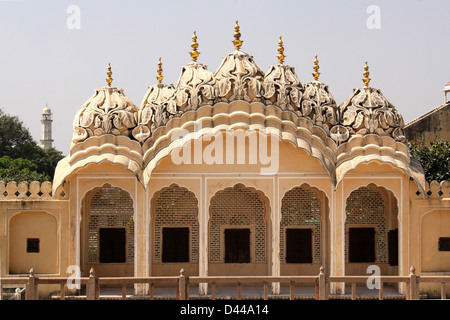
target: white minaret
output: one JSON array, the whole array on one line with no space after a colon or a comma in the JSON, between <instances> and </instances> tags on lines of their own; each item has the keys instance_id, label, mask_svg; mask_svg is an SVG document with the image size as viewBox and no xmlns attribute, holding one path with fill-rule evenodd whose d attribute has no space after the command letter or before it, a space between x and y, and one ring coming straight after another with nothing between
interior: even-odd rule
<instances>
[{"instance_id":1,"label":"white minaret","mask_svg":"<svg viewBox=\"0 0 450 320\"><path fill-rule=\"evenodd\" d=\"M41 143L41 147L45 149L52 147L52 141L53 143L52 134L52 121L53 123L52 114L50 108L46 105L42 112L42 121L41 119L42 126Z\"/></svg>"}]
</instances>

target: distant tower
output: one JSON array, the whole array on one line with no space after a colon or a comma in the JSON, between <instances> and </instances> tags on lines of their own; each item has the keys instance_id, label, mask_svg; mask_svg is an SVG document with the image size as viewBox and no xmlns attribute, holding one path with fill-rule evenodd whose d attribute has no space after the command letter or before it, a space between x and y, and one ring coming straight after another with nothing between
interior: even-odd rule
<instances>
[{"instance_id":1,"label":"distant tower","mask_svg":"<svg viewBox=\"0 0 450 320\"><path fill-rule=\"evenodd\" d=\"M52 114L50 108L46 105L42 112L42 118L41 122L42 124L41 145L42 148L47 149L52 147L52 141L53 143L52 134L52 121L53 123Z\"/></svg>"},{"instance_id":2,"label":"distant tower","mask_svg":"<svg viewBox=\"0 0 450 320\"><path fill-rule=\"evenodd\" d=\"M445 100L445 104L446 104L448 100L447 99L447 93L450 92L450 82L446 83L446 84L443 91L444 91L445 98L444 102Z\"/></svg>"}]
</instances>

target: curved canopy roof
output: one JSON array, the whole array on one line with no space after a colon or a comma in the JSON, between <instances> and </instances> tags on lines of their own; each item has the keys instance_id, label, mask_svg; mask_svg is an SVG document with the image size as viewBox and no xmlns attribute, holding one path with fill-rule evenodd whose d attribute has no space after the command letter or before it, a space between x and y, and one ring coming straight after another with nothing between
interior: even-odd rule
<instances>
[{"instance_id":1,"label":"curved canopy roof","mask_svg":"<svg viewBox=\"0 0 450 320\"><path fill-rule=\"evenodd\" d=\"M74 132L70 155L58 165L53 186L55 190L74 170L87 164L108 161L121 164L134 173L144 186L148 184L152 171L160 160L180 145L180 141L173 141L172 136L177 129L185 130L184 141L212 130L228 130L237 124L242 128L264 130L305 150L321 162L335 188L347 172L362 163L373 161L390 163L414 178L422 189L425 182L420 164L410 158L403 131L403 118L380 90L369 86L370 81L367 62L364 68L364 87L358 88L338 107L327 85L319 81L319 64L316 56L314 62L313 80L303 85L295 72L295 68L284 64L284 50L281 36L278 49L278 64L271 66L265 74L250 55L240 50L243 42L240 38L239 27L236 22L234 46L236 50L225 56L214 74L196 60L199 56L197 38L194 31L191 55L193 61L183 67L176 86L163 84L161 59L158 64L158 84L150 86L138 108L125 95L122 89L111 87L111 66L108 70L107 86L96 90L95 94L81 107L74 119ZM202 124L203 133L195 132L196 124Z\"/></svg>"}]
</instances>

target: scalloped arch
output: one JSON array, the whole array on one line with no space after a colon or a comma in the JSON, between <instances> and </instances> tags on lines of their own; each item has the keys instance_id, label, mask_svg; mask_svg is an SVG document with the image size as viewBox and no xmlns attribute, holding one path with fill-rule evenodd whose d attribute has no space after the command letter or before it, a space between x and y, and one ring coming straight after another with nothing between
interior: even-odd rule
<instances>
[{"instance_id":1,"label":"scalloped arch","mask_svg":"<svg viewBox=\"0 0 450 320\"><path fill-rule=\"evenodd\" d=\"M52 188L53 195L63 183L67 177L71 175L75 170L83 168L90 164L98 164L104 162L108 162L112 164L118 164L122 165L125 169L136 175L139 182L141 182L141 171L139 166L139 170L133 169L137 166L133 165L134 166L130 165L129 159L126 157L120 158L112 157L115 159L111 159L110 154L100 154L91 156L81 161L76 162L73 166L67 166L68 156L62 160L58 164Z\"/></svg>"},{"instance_id":2,"label":"scalloped arch","mask_svg":"<svg viewBox=\"0 0 450 320\"><path fill-rule=\"evenodd\" d=\"M225 187L221 189L216 191L211 197L208 202L208 216L210 217L211 213L210 210L210 206L212 201L219 193L224 192L228 190L233 190L233 189L238 187L247 189L255 193L260 197L262 202L263 202L265 209L264 218L267 219L267 222L271 222L272 218L271 217L271 212L270 212L272 209L270 197L268 197L266 193L262 190L256 188L252 186L248 186L242 182L238 182L231 186Z\"/></svg>"},{"instance_id":3,"label":"scalloped arch","mask_svg":"<svg viewBox=\"0 0 450 320\"><path fill-rule=\"evenodd\" d=\"M322 208L322 213L320 214L328 212L325 210L329 210L332 206L331 202L331 198L329 198L327 192L320 187L314 184L312 180L307 182L303 182L299 184L294 186L287 190L282 194L279 195L279 200L282 201L286 194L296 188L301 188L305 186L310 190L316 194L316 196L321 196L318 192L322 193L323 196L326 202L327 208Z\"/></svg>"},{"instance_id":4,"label":"scalloped arch","mask_svg":"<svg viewBox=\"0 0 450 320\"><path fill-rule=\"evenodd\" d=\"M150 200L150 203L152 203L151 210L152 219L154 218L155 212L154 203L162 192L166 191L168 189L175 187L182 190L186 190L196 201L197 211L197 219L199 219L199 201L194 192L189 189L189 188L183 186L179 186L181 185L177 183L170 183L170 185L165 186L154 192Z\"/></svg>"},{"instance_id":5,"label":"scalloped arch","mask_svg":"<svg viewBox=\"0 0 450 320\"><path fill-rule=\"evenodd\" d=\"M336 188L344 178L347 173L355 169L361 164L368 163L372 161L388 164L399 169L412 177L422 192L425 188L425 179L423 169L417 161L409 156L409 148L401 142L397 142L392 138L384 136L379 136L371 134L366 136L357 136L350 140L347 145L342 145L338 148L338 152L336 168Z\"/></svg>"},{"instance_id":6,"label":"scalloped arch","mask_svg":"<svg viewBox=\"0 0 450 320\"><path fill-rule=\"evenodd\" d=\"M164 127L159 128L152 139L144 144L143 158L144 162L143 183L147 188L153 170L163 158L170 155L175 149L180 148L186 143L194 139L220 131L239 128L249 130L264 130L263 133L272 135L283 141L289 141L295 146L303 149L313 157L318 159L328 174L333 185L335 184L335 144L320 127L315 126L305 118L301 118L289 111L283 111L274 106L265 106L260 103L248 103L244 101L236 101L230 104L224 103L217 104L214 108L207 106L199 108L195 113L191 112L186 113L180 118L173 119Z\"/></svg>"}]
</instances>

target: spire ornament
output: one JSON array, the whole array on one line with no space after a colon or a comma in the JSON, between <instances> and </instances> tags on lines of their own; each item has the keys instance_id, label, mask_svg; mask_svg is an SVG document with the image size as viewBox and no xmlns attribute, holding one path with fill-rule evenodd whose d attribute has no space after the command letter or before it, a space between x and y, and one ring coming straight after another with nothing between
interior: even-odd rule
<instances>
[{"instance_id":1,"label":"spire ornament","mask_svg":"<svg viewBox=\"0 0 450 320\"><path fill-rule=\"evenodd\" d=\"M194 31L192 39L191 48L192 46L192 51L190 53L191 56L193 61L196 62L199 55L199 51L198 53L197 49L199 45L198 46L197 40L196 31Z\"/></svg>"},{"instance_id":2,"label":"spire ornament","mask_svg":"<svg viewBox=\"0 0 450 320\"><path fill-rule=\"evenodd\" d=\"M213 74L207 70L206 66L196 61L199 55L196 31L194 31L191 44L192 50L190 54L192 58L192 62L183 67L174 93L174 97L172 100L175 106L175 112L180 114L190 110L195 110L200 107L206 105L212 105L215 99L214 90L215 79Z\"/></svg>"},{"instance_id":3,"label":"spire ornament","mask_svg":"<svg viewBox=\"0 0 450 320\"><path fill-rule=\"evenodd\" d=\"M156 77L158 81L159 84L162 84L163 77L162 74L163 70L162 67L161 56L159 59L157 73L159 74Z\"/></svg>"},{"instance_id":4,"label":"spire ornament","mask_svg":"<svg viewBox=\"0 0 450 320\"><path fill-rule=\"evenodd\" d=\"M235 31L234 36L235 40L232 41L237 51L239 51L241 46L242 46L243 41L241 40L240 39L241 34L240 33L240 28L238 24L238 20L236 20Z\"/></svg>"},{"instance_id":5,"label":"spire ornament","mask_svg":"<svg viewBox=\"0 0 450 320\"><path fill-rule=\"evenodd\" d=\"M283 64L284 60L286 56L284 54L284 50L282 38L280 35L280 39L278 43L279 44L278 49L279 54L277 56L280 64Z\"/></svg>"},{"instance_id":6,"label":"spire ornament","mask_svg":"<svg viewBox=\"0 0 450 320\"><path fill-rule=\"evenodd\" d=\"M315 55L314 66L313 65L314 72L312 74L315 80L315 81L319 81L318 80L320 73L318 72L319 68L318 62L319 62L317 58L317 55Z\"/></svg>"},{"instance_id":7,"label":"spire ornament","mask_svg":"<svg viewBox=\"0 0 450 320\"><path fill-rule=\"evenodd\" d=\"M369 83L371 79L369 77L370 74L368 70L369 68L367 62L368 61L365 61L364 72L363 71L364 78L362 79L365 85L365 87L368 87Z\"/></svg>"},{"instance_id":8,"label":"spire ornament","mask_svg":"<svg viewBox=\"0 0 450 320\"><path fill-rule=\"evenodd\" d=\"M108 87L111 87L111 84L113 80L113 78L111 78L112 73L111 68L110 62L108 65L107 77L108 76L106 79Z\"/></svg>"}]
</instances>

